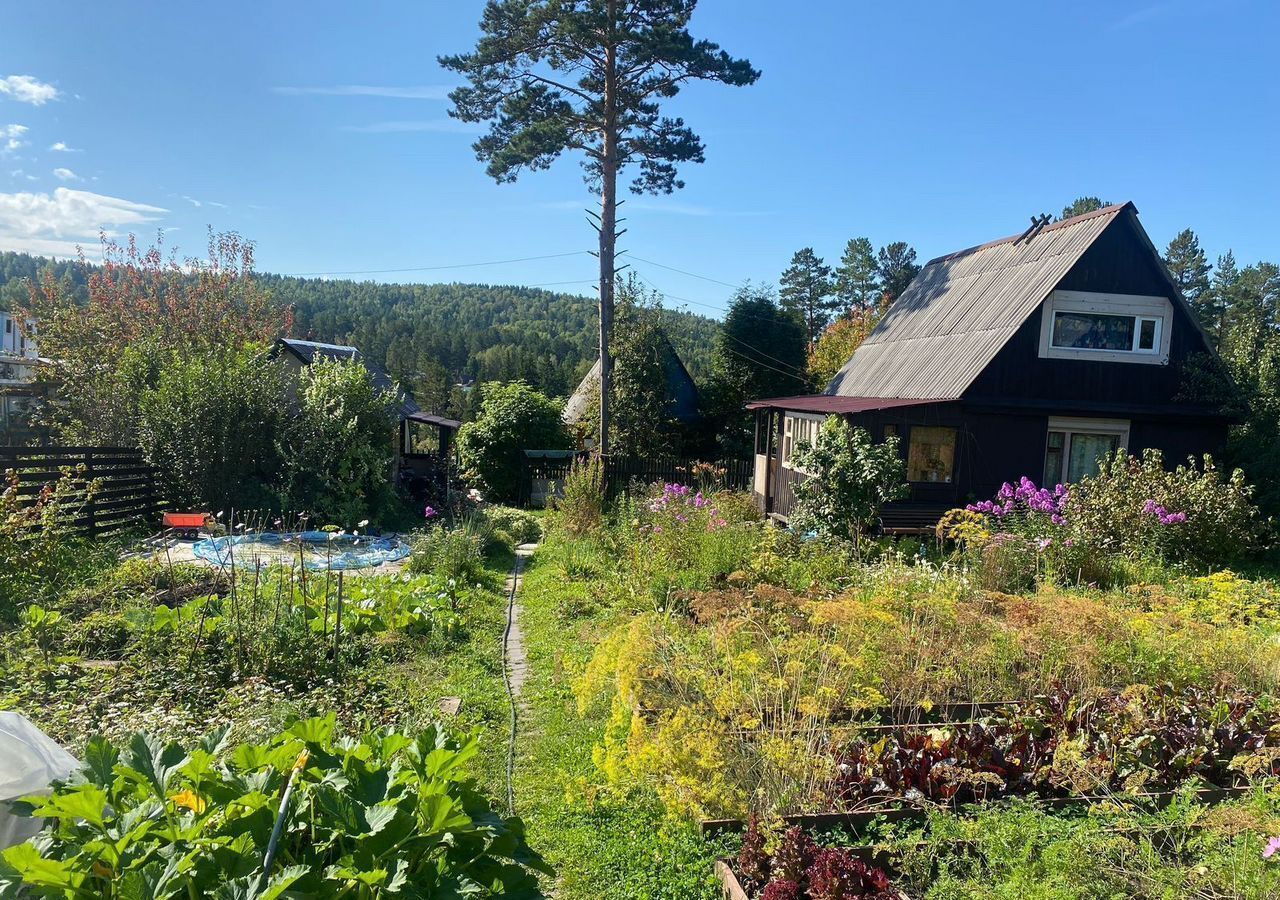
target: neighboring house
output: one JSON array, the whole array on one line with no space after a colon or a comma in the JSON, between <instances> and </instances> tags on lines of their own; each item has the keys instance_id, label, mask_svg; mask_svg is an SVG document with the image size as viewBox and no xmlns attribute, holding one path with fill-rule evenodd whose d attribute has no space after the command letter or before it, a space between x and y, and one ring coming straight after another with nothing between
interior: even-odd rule
<instances>
[{"instance_id":1,"label":"neighboring house","mask_svg":"<svg viewBox=\"0 0 1280 900\"><path fill-rule=\"evenodd\" d=\"M317 360L353 360L361 362L369 372L374 385L385 392L394 394L398 421L397 460L399 470L430 478L446 470L454 452L455 436L461 422L449 418L423 412L410 393L401 387L380 367L366 360L357 347L286 338L278 340L273 354L299 370Z\"/></svg>"},{"instance_id":2,"label":"neighboring house","mask_svg":"<svg viewBox=\"0 0 1280 900\"><path fill-rule=\"evenodd\" d=\"M1213 350L1140 223L1133 203L1124 203L931 260L820 395L762 399L748 405L757 414L757 449L754 488L762 510L785 520L794 502L793 484L807 476L792 464L795 443L813 437L826 415L844 415L878 439L898 435L911 488L910 500L888 506L882 517L886 528L930 525L945 509L993 495L1002 483L1024 475L1046 485L1073 482L1095 471L1098 458L1122 447L1135 454L1156 447L1170 464L1224 448L1230 419L1213 406L1179 400L1184 362Z\"/></svg>"},{"instance_id":3,"label":"neighboring house","mask_svg":"<svg viewBox=\"0 0 1280 900\"><path fill-rule=\"evenodd\" d=\"M40 443L48 439L45 430L32 424L31 416L38 401L46 395L46 387L36 383L36 368L48 362L39 358L35 342L28 334L30 327L24 328L22 320L6 311L0 311L0 444L13 445Z\"/></svg>"},{"instance_id":4,"label":"neighboring house","mask_svg":"<svg viewBox=\"0 0 1280 900\"><path fill-rule=\"evenodd\" d=\"M669 417L686 426L695 425L702 421L698 390L694 381L672 344L664 336L663 341L663 367L665 374ZM563 421L579 434L580 439L597 422L600 390L600 363L598 358L567 401L562 417Z\"/></svg>"}]
</instances>

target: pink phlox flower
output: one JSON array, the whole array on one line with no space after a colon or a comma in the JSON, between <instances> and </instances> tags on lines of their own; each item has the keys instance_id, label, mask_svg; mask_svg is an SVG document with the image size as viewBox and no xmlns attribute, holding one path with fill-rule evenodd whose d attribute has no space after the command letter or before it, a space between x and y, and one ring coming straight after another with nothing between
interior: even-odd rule
<instances>
[{"instance_id":1,"label":"pink phlox flower","mask_svg":"<svg viewBox=\"0 0 1280 900\"><path fill-rule=\"evenodd\" d=\"M438 511L429 505L424 508L424 518L430 519L438 515Z\"/></svg>"},{"instance_id":2,"label":"pink phlox flower","mask_svg":"<svg viewBox=\"0 0 1280 900\"><path fill-rule=\"evenodd\" d=\"M1262 854L1263 858L1271 859L1278 852L1280 852L1280 836L1270 838Z\"/></svg>"}]
</instances>

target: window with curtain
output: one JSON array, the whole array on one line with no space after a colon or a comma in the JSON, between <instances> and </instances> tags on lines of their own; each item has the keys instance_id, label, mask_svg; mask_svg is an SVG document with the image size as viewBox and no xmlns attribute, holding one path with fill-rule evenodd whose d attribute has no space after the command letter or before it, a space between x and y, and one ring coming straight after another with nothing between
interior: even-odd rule
<instances>
[{"instance_id":1,"label":"window with curtain","mask_svg":"<svg viewBox=\"0 0 1280 900\"><path fill-rule=\"evenodd\" d=\"M947 427L923 426L912 426L910 432L907 465L907 481L925 483L949 483L953 480L956 437L956 429Z\"/></svg>"},{"instance_id":2,"label":"window with curtain","mask_svg":"<svg viewBox=\"0 0 1280 900\"><path fill-rule=\"evenodd\" d=\"M1073 483L1098 472L1098 460L1112 455L1120 448L1127 447L1129 423L1124 420L1093 420L1051 419L1047 438L1043 484L1049 486L1059 483Z\"/></svg>"}]
</instances>

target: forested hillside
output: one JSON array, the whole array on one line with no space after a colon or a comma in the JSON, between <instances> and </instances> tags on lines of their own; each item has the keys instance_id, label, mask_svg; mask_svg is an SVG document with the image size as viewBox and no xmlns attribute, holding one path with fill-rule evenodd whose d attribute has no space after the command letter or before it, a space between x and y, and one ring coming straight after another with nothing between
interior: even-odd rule
<instances>
[{"instance_id":1,"label":"forested hillside","mask_svg":"<svg viewBox=\"0 0 1280 900\"><path fill-rule=\"evenodd\" d=\"M568 395L597 355L597 316L594 298L516 286L468 284L395 284L298 278L266 274L258 276L279 303L294 306L293 336L355 345L416 391L424 407L445 409L450 385L460 380L507 380L523 378L551 395ZM51 265L56 276L82 286L85 278L78 264L8 252L0 253L0 300L11 306L26 296L25 282ZM711 349L718 326L714 319L668 310L670 336L695 377L708 371Z\"/></svg>"}]
</instances>

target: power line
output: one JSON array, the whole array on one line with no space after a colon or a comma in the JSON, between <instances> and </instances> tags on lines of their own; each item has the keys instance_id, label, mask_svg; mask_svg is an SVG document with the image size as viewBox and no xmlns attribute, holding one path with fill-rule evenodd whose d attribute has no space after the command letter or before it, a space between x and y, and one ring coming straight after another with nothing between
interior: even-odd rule
<instances>
[{"instance_id":1,"label":"power line","mask_svg":"<svg viewBox=\"0 0 1280 900\"><path fill-rule=\"evenodd\" d=\"M743 359L755 365L769 369L778 373L795 379L801 382L807 387L809 384L808 379L794 373L782 370L754 358L745 355L729 347L722 348L730 353Z\"/></svg>"},{"instance_id":2,"label":"power line","mask_svg":"<svg viewBox=\"0 0 1280 900\"><path fill-rule=\"evenodd\" d=\"M731 340L758 355L774 362L793 371L783 371L760 360L751 358L728 347L724 349L742 358L775 371L798 378L808 384L807 380L802 369L792 364L766 353L758 348L727 333L722 324L720 333ZM642 276L637 276L651 288L664 296L670 296L674 299L681 300L681 298L668 295L660 288Z\"/></svg>"},{"instance_id":3,"label":"power line","mask_svg":"<svg viewBox=\"0 0 1280 900\"><path fill-rule=\"evenodd\" d=\"M473 268L558 258L580 255L590 255L591 251L579 250L568 252L473 263L426 266L373 270L359 270L297 273L272 273L286 277L313 277L347 275L389 274L396 273Z\"/></svg>"},{"instance_id":4,"label":"power line","mask_svg":"<svg viewBox=\"0 0 1280 900\"><path fill-rule=\"evenodd\" d=\"M737 284L733 284L709 277L660 263L635 256L631 254L627 254L627 258L689 276L695 278L717 284L737 290L743 286L741 283Z\"/></svg>"},{"instance_id":5,"label":"power line","mask_svg":"<svg viewBox=\"0 0 1280 900\"><path fill-rule=\"evenodd\" d=\"M665 297L685 303L710 309L725 315L729 311L714 305L684 297L678 296L665 291L655 285L647 279L643 279L643 275L639 277ZM797 322L789 321L784 318L772 318L768 319L745 312L738 312L739 316L749 318L776 326L794 328L807 336L807 332L804 326ZM630 256L628 257L647 264L661 265ZM693 277L703 277L695 275Z\"/></svg>"}]
</instances>

